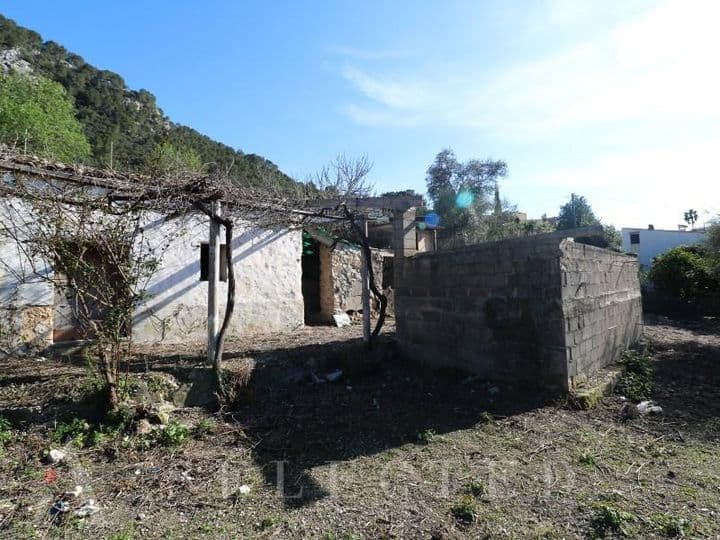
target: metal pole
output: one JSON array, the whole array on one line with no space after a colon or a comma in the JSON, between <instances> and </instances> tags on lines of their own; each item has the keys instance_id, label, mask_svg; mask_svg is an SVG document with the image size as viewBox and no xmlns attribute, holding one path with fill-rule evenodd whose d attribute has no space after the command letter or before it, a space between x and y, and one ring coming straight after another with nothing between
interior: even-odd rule
<instances>
[{"instance_id":1,"label":"metal pole","mask_svg":"<svg viewBox=\"0 0 720 540\"><path fill-rule=\"evenodd\" d=\"M361 279L362 285L362 298L363 320L363 339L366 344L369 344L371 332L370 301L369 273L368 266L372 262L367 259L365 249L362 249ZM362 221L361 226L364 232L365 238L367 238L368 232L368 225L366 217L361 217Z\"/></svg>"},{"instance_id":2,"label":"metal pole","mask_svg":"<svg viewBox=\"0 0 720 540\"><path fill-rule=\"evenodd\" d=\"M219 260L220 248L220 224L211 218L209 230L208 255L208 317L207 322L208 336L207 349L208 355L207 359L209 365L213 365L215 360L216 340L217 342L219 312L218 305L218 289L220 262ZM220 202L216 201L212 203L212 214L220 216Z\"/></svg>"}]
</instances>

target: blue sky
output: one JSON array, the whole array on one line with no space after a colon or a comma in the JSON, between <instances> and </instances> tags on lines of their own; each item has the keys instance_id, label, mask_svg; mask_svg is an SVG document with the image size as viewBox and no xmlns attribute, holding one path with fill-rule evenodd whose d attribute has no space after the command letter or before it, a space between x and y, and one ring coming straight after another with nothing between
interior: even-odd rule
<instances>
[{"instance_id":1,"label":"blue sky","mask_svg":"<svg viewBox=\"0 0 720 540\"><path fill-rule=\"evenodd\" d=\"M379 191L413 188L425 192L425 171L439 150L451 146L460 159L493 157L507 161L510 173L502 186L502 195L531 216L554 215L572 191L586 196L601 219L617 226L676 227L686 209L697 208L702 222L720 212L720 72L718 68L720 3L713 0L533 1L412 2L336 1L252 2L223 1L125 2L0 0L0 12L77 53L96 66L119 72L131 87L151 90L168 116L236 148L266 156L291 175L302 179L338 154L368 155L375 165L371 175Z\"/></svg>"}]
</instances>

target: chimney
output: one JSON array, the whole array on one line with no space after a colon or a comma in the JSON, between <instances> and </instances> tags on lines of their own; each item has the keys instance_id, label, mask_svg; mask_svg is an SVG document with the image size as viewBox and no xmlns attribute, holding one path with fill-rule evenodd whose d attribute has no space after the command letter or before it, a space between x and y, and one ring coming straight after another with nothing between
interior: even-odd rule
<instances>
[{"instance_id":1,"label":"chimney","mask_svg":"<svg viewBox=\"0 0 720 540\"><path fill-rule=\"evenodd\" d=\"M648 230L654 230L654 226L653 224L649 224L648 226Z\"/></svg>"}]
</instances>

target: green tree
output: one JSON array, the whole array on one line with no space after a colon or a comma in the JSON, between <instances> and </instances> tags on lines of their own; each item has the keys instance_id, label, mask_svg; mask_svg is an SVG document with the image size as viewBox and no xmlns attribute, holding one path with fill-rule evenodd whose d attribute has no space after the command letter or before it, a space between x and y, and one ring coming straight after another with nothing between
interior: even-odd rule
<instances>
[{"instance_id":1,"label":"green tree","mask_svg":"<svg viewBox=\"0 0 720 540\"><path fill-rule=\"evenodd\" d=\"M168 142L163 142L155 145L153 149L147 157L145 163L144 171L153 176L160 176L181 173L201 173L204 169L200 155L193 148L181 147L177 147Z\"/></svg>"},{"instance_id":2,"label":"green tree","mask_svg":"<svg viewBox=\"0 0 720 540\"><path fill-rule=\"evenodd\" d=\"M599 237L582 237L576 238L577 241L583 243L617 251L621 250L621 236L615 227L611 225L602 225L601 221L595 216L591 206L585 197L572 193L569 201L561 206L558 216L557 226L557 230L565 230L596 225L601 225L603 228L603 234Z\"/></svg>"},{"instance_id":3,"label":"green tree","mask_svg":"<svg viewBox=\"0 0 720 540\"><path fill-rule=\"evenodd\" d=\"M507 166L504 161L482 160L473 159L463 163L459 162L451 149L443 149L437 156L427 171L426 181L429 196L433 205L433 209L440 217L441 232L440 238L446 247L475 243L486 239L489 225L489 217L494 207L492 196L499 180L507 175Z\"/></svg>"},{"instance_id":4,"label":"green tree","mask_svg":"<svg viewBox=\"0 0 720 540\"><path fill-rule=\"evenodd\" d=\"M698 218L697 210L691 209L684 213L684 221L690 225L692 229Z\"/></svg>"},{"instance_id":5,"label":"green tree","mask_svg":"<svg viewBox=\"0 0 720 540\"><path fill-rule=\"evenodd\" d=\"M49 157L70 161L80 160L90 155L90 146L75 115L73 102L60 84L41 77L33 77L17 73L0 74L0 142Z\"/></svg>"},{"instance_id":6,"label":"green tree","mask_svg":"<svg viewBox=\"0 0 720 540\"><path fill-rule=\"evenodd\" d=\"M656 290L683 302L691 304L700 304L710 297L717 294L720 287L717 280L713 277L707 249L703 246L679 246L655 257L648 276Z\"/></svg>"},{"instance_id":7,"label":"green tree","mask_svg":"<svg viewBox=\"0 0 720 540\"><path fill-rule=\"evenodd\" d=\"M563 230L596 225L601 223L595 215L590 205L587 201L585 197L577 195L573 193L569 201L565 204L561 206L558 216L557 227L558 230Z\"/></svg>"}]
</instances>

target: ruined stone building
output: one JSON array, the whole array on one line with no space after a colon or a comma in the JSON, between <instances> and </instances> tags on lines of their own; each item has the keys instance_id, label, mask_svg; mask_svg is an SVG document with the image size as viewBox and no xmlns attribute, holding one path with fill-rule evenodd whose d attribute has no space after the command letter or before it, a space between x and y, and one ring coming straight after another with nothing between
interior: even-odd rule
<instances>
[{"instance_id":1,"label":"ruined stone building","mask_svg":"<svg viewBox=\"0 0 720 540\"><path fill-rule=\"evenodd\" d=\"M392 220L379 225L391 250L373 249L372 262L377 284L393 295L398 344L409 359L435 366L453 366L489 378L565 390L579 386L617 358L621 351L636 341L641 333L642 312L637 258L574 242L570 231L519 238L435 252L433 238L426 232L419 234L413 208L405 201L380 200L375 205L391 204ZM232 243L236 276L236 310L229 336L289 332L306 323L329 322L334 314L361 310L360 248L316 232L290 228L260 229L249 223L237 227ZM199 213L185 218L180 231L169 245L149 285L149 297L137 308L130 331L135 342L203 341L207 334L207 255L208 219ZM28 271L20 249L13 239L0 237L0 352L30 347L41 349L54 342L80 337L59 275L50 281ZM168 227L177 227L159 215L144 227L148 242L165 237ZM13 165L0 161L3 182L12 180ZM227 283L221 280L218 296L223 302ZM13 226L0 211L0 226ZM373 204L373 199L357 200L356 204ZM9 201L0 197L0 210Z\"/></svg>"}]
</instances>

